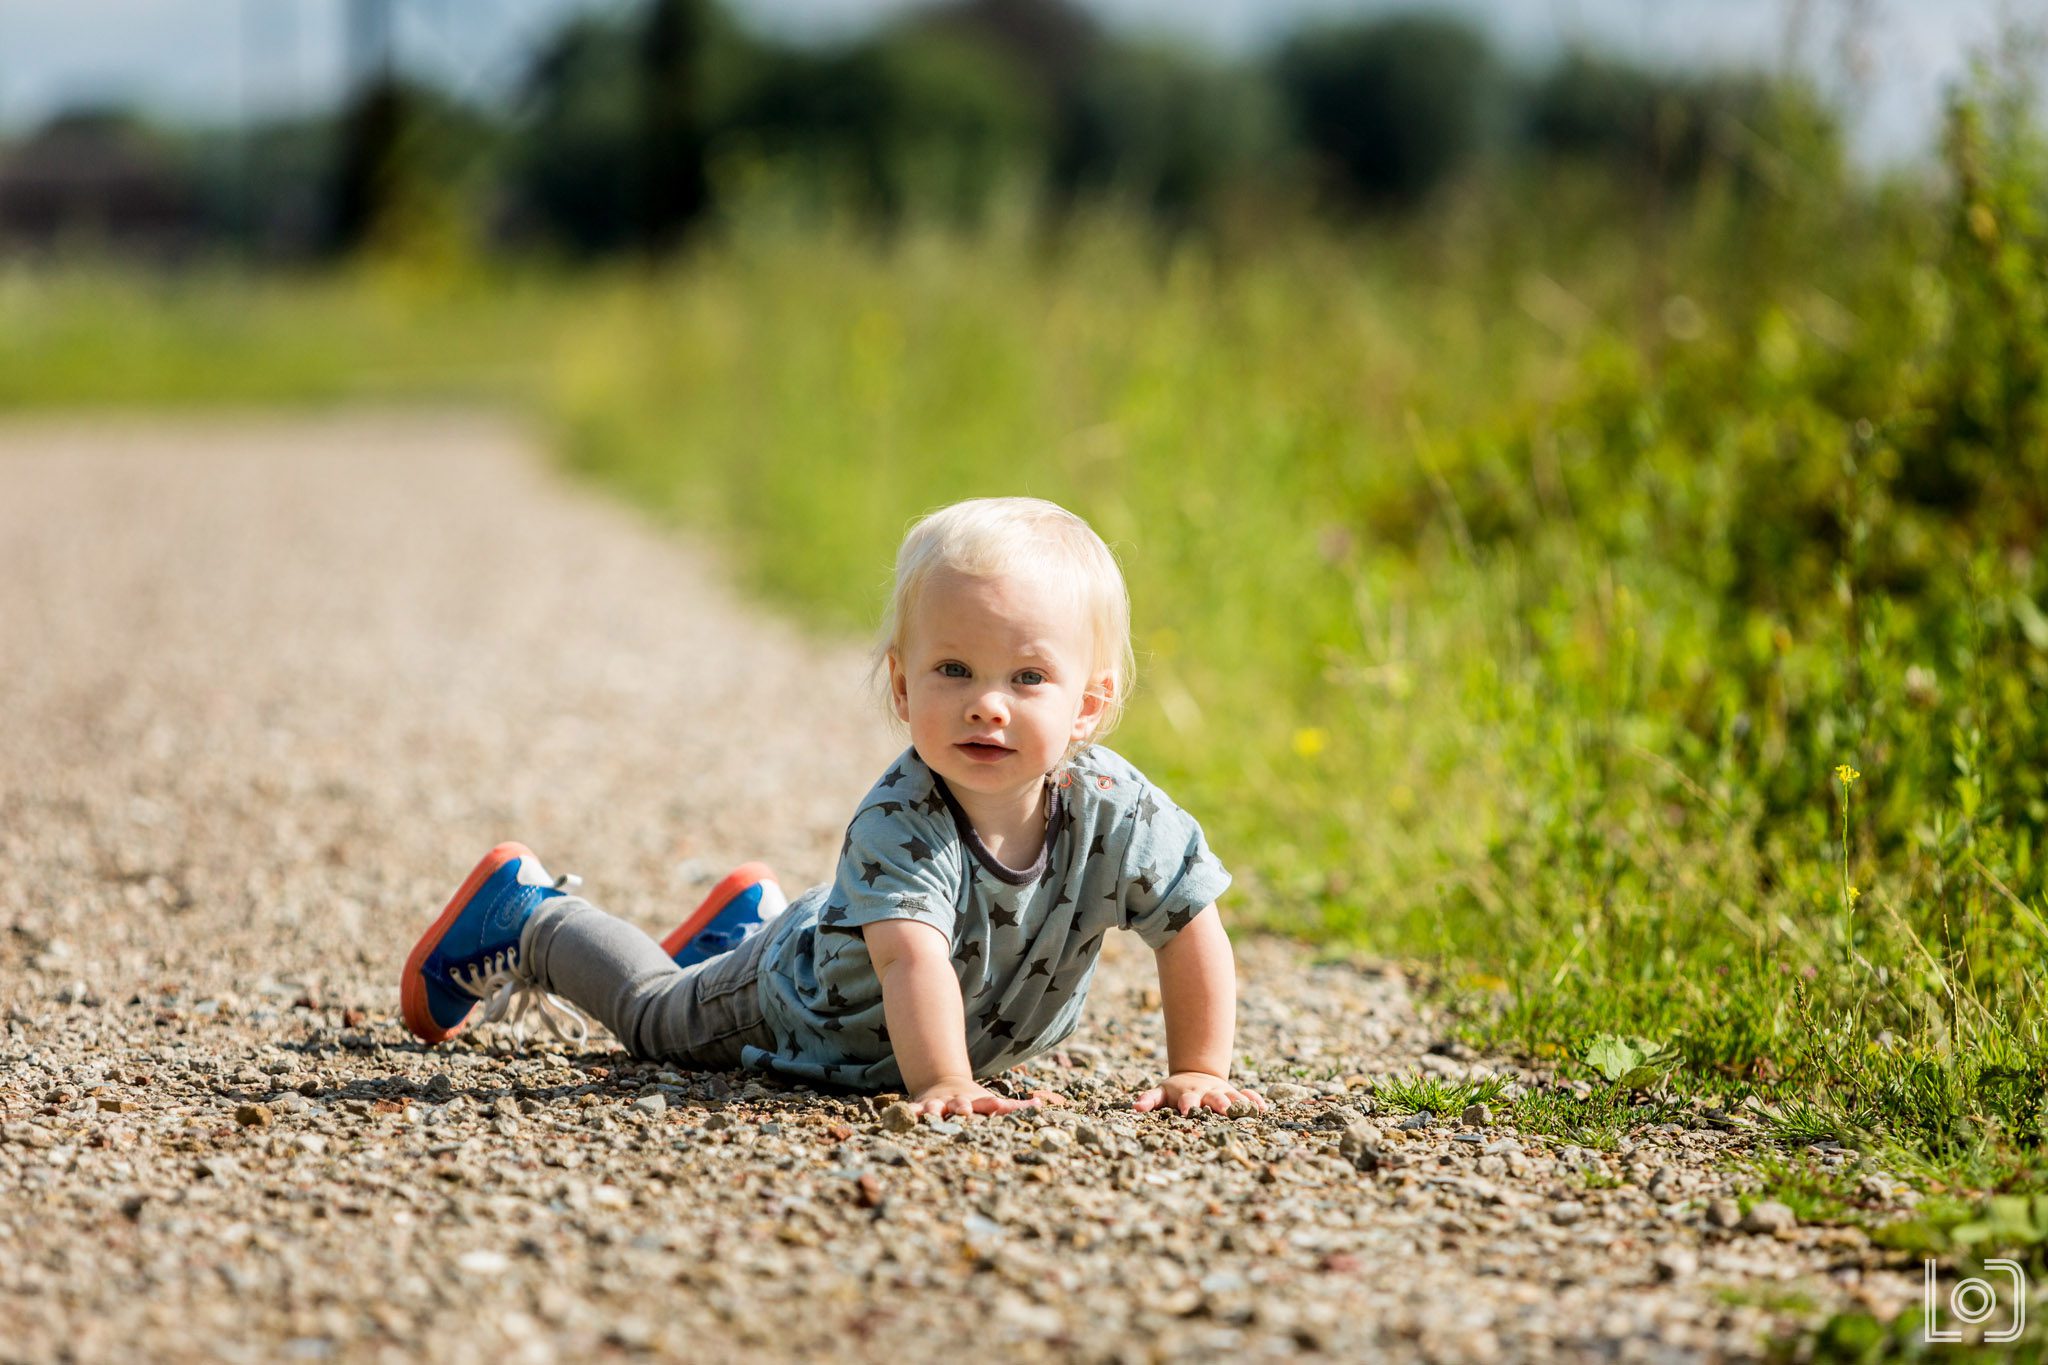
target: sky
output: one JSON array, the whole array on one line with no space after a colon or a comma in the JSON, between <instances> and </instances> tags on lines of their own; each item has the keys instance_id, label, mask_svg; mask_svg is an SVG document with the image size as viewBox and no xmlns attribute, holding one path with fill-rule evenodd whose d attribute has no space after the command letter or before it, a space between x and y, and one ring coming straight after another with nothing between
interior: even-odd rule
<instances>
[{"instance_id":1,"label":"sky","mask_svg":"<svg viewBox=\"0 0 2048 1365\"><path fill-rule=\"evenodd\" d=\"M1258 51L1303 22L1426 7L1464 15L1489 33L1510 57L1534 65L1566 45L1585 44L1659 63L1796 65L1814 74L1844 103L1858 157L1870 164L1898 163L1932 147L1946 92L2006 21L2048 21L2048 0L1435 0L1098 0L1082 2L1113 25L1229 52ZM346 82L345 0L0 0L0 127L20 130L78 103L122 103L173 119L232 121L248 113L330 106ZM490 97L514 80L534 42L575 11L627 12L632 0L397 0L397 41L406 64L474 97ZM821 42L857 34L918 0L728 0L756 29Z\"/></svg>"}]
</instances>

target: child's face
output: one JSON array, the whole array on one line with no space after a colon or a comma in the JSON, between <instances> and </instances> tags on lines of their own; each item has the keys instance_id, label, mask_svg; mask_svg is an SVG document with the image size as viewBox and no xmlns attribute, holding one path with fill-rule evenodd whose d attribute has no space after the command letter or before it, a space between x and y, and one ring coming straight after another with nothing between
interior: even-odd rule
<instances>
[{"instance_id":1,"label":"child's face","mask_svg":"<svg viewBox=\"0 0 2048 1365\"><path fill-rule=\"evenodd\" d=\"M1107 679L1090 676L1092 634L1068 595L1030 580L1013 577L977 578L942 569L932 576L908 620L900 652L888 656L892 694L897 715L909 725L913 745L922 760L957 789L990 797L1025 793L1059 763L1071 742L1092 735L1101 713Z\"/></svg>"}]
</instances>

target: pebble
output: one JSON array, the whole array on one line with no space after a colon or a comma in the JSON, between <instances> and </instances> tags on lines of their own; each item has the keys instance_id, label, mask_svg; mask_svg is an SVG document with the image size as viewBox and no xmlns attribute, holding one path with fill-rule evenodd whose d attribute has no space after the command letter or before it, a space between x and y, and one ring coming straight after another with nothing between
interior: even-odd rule
<instances>
[{"instance_id":1,"label":"pebble","mask_svg":"<svg viewBox=\"0 0 2048 1365\"><path fill-rule=\"evenodd\" d=\"M632 1102L631 1108L650 1117L658 1117L665 1113L668 1106L667 1098L660 1091L640 1097Z\"/></svg>"},{"instance_id":2,"label":"pebble","mask_svg":"<svg viewBox=\"0 0 2048 1365\"><path fill-rule=\"evenodd\" d=\"M235 1111L236 1121L243 1126L252 1127L269 1126L273 1120L272 1110L266 1105L258 1103L245 1103L238 1106Z\"/></svg>"},{"instance_id":3,"label":"pebble","mask_svg":"<svg viewBox=\"0 0 2048 1365\"><path fill-rule=\"evenodd\" d=\"M1653 1256L1652 1265L1658 1280L1669 1281L1683 1279L1695 1273L1699 1263L1697 1253L1687 1246L1667 1246L1659 1249Z\"/></svg>"},{"instance_id":4,"label":"pebble","mask_svg":"<svg viewBox=\"0 0 2048 1365\"><path fill-rule=\"evenodd\" d=\"M880 1117L881 1126L888 1132L901 1134L910 1132L917 1127L918 1121L917 1111L907 1102L898 1101L889 1105L882 1110Z\"/></svg>"},{"instance_id":5,"label":"pebble","mask_svg":"<svg viewBox=\"0 0 2048 1365\"><path fill-rule=\"evenodd\" d=\"M1554 1205L1550 1211L1552 1221L1562 1226L1570 1226L1583 1220L1587 1211L1584 1204L1576 1201L1566 1201Z\"/></svg>"},{"instance_id":6,"label":"pebble","mask_svg":"<svg viewBox=\"0 0 2048 1365\"><path fill-rule=\"evenodd\" d=\"M1475 1127L1488 1127L1494 1123L1494 1116L1489 1106L1483 1103L1474 1103L1467 1106L1462 1113L1462 1123Z\"/></svg>"},{"instance_id":7,"label":"pebble","mask_svg":"<svg viewBox=\"0 0 2048 1365\"><path fill-rule=\"evenodd\" d=\"M1778 1201L1762 1201L1753 1206L1740 1223L1741 1230L1752 1233L1765 1234L1774 1234L1797 1226L1797 1217L1790 1207Z\"/></svg>"},{"instance_id":8,"label":"pebble","mask_svg":"<svg viewBox=\"0 0 2048 1365\"><path fill-rule=\"evenodd\" d=\"M1732 1230L1742 1222L1743 1216L1739 1205L1736 1200L1729 1198L1716 1198L1708 1204L1705 1217L1708 1224L1713 1227Z\"/></svg>"}]
</instances>

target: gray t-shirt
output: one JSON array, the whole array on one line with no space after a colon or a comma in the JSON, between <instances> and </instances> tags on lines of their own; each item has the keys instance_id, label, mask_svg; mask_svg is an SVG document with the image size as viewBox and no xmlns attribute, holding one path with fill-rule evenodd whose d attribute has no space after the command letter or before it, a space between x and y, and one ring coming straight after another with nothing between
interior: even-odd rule
<instances>
[{"instance_id":1,"label":"gray t-shirt","mask_svg":"<svg viewBox=\"0 0 2048 1365\"><path fill-rule=\"evenodd\" d=\"M849 826L833 882L804 892L767 928L758 988L775 1049L746 1048L746 1066L853 1088L896 1089L904 1085L885 1028L882 992L860 927L882 920L914 918L947 935L964 1000L967 1052L976 1077L988 1077L1054 1046L1074 1029L1107 930L1129 928L1158 950L1228 887L1231 877L1210 852L1198 824L1123 758L1097 745L1049 780L1052 803L1044 846L1031 868L1007 868L988 853L944 782L908 749L865 796Z\"/></svg>"}]
</instances>

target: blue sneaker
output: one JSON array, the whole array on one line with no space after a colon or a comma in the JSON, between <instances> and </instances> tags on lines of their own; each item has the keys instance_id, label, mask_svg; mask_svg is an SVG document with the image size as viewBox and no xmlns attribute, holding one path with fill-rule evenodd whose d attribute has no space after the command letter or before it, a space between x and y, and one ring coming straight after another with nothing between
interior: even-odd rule
<instances>
[{"instance_id":1,"label":"blue sneaker","mask_svg":"<svg viewBox=\"0 0 2048 1365\"><path fill-rule=\"evenodd\" d=\"M679 967L687 967L736 948L786 908L787 900L770 868L757 862L742 865L722 879L687 918L662 940L661 947Z\"/></svg>"},{"instance_id":2,"label":"blue sneaker","mask_svg":"<svg viewBox=\"0 0 2048 1365\"><path fill-rule=\"evenodd\" d=\"M504 1018L516 1000L515 1026L529 1007L536 1005L553 1033L578 1044L587 1036L587 1024L571 1006L538 990L520 968L520 937L534 910L579 882L574 877L551 878L531 851L517 842L500 843L477 864L437 919L418 940L407 960L401 985L402 1016L408 1028L425 1043L443 1042L465 1029L478 1003L484 1003L487 1022Z\"/></svg>"}]
</instances>

